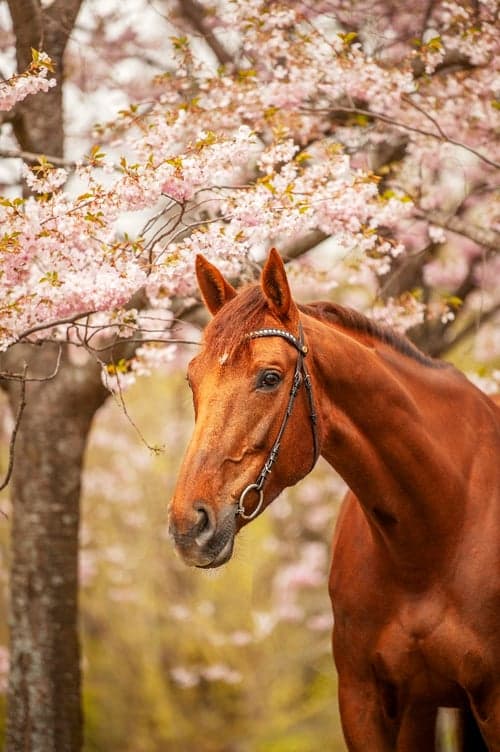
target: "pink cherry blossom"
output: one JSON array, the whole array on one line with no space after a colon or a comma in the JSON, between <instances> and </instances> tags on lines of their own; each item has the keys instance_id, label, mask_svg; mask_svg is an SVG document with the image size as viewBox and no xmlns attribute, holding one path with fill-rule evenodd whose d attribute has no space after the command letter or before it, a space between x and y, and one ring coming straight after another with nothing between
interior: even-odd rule
<instances>
[{"instance_id":1,"label":"pink cherry blossom","mask_svg":"<svg viewBox=\"0 0 500 752\"><path fill-rule=\"evenodd\" d=\"M215 2L209 24L215 35L232 29L235 65L218 70L187 36L177 38L175 71L144 85L144 97L96 126L99 143L79 152L74 173L42 161L23 174L35 197L2 202L0 349L5 349L33 328L32 339L71 339L76 348L84 326L57 325L58 320L92 314L91 325L102 330L82 339L90 349L116 333L117 316L136 292L145 289L155 310L168 309L171 298L194 295L193 256L201 251L231 277L249 268L272 245L285 246L318 231L334 239L337 262L320 264L312 261L299 268L326 291L362 285L375 296L382 281L411 253L419 253L427 241L443 245L443 253L425 264L424 283L433 287L458 286L478 253L478 244L453 238L448 231L423 217L430 212L453 212L471 186L484 186L480 197L469 197L466 209L479 226L500 227L492 186L500 150L495 135L499 125L497 51L494 8L480 3L478 27L471 7L444 1L434 5L417 45L406 42L416 21L412 13L399 12L397 29L384 4L376 4L380 28L350 33L348 22L362 25L371 4L360 2L346 14L342 2L317 5ZM80 46L95 31L96 50L119 42L132 58L146 41L140 27L122 25L115 32L93 17L89 5L85 22L77 33ZM416 294L377 302L373 316L404 331L423 320L425 307ZM119 390L153 368L172 362L174 350L156 345L143 348L122 373L105 373L103 378ZM49 59L37 52L30 69L2 84L7 108L12 94L51 87ZM404 136L406 153L395 175L386 178L370 170L371 154ZM95 65L93 81L74 76L89 96L112 77L89 49L88 65ZM429 312L447 323L458 313L443 305L438 295ZM468 71L440 69L451 52L468 60ZM164 50L160 24L148 41L151 51ZM491 265L488 275L477 271L475 282L486 288L498 271ZM115 18L116 9L101 9L102 18ZM448 259L445 248L453 240L454 256ZM71 41L68 56L80 54ZM416 3L415 14L426 11L422 3ZM130 77L130 92L141 89Z\"/></svg>"},{"instance_id":2,"label":"pink cherry blossom","mask_svg":"<svg viewBox=\"0 0 500 752\"><path fill-rule=\"evenodd\" d=\"M53 87L57 84L55 78L47 78L49 70L52 70L50 58L44 53L37 53L35 50L33 61L26 72L16 75L5 81L0 81L0 111L8 111L12 109L16 103L22 101L28 96L41 92L47 92L49 88Z\"/></svg>"}]
</instances>

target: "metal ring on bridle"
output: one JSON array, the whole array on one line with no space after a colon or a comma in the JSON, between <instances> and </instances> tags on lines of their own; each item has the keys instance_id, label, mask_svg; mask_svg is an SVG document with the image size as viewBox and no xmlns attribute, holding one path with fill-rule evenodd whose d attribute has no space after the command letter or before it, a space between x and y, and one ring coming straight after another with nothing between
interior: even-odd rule
<instances>
[{"instance_id":1,"label":"metal ring on bridle","mask_svg":"<svg viewBox=\"0 0 500 752\"><path fill-rule=\"evenodd\" d=\"M242 493L239 499L236 514L239 514L243 519L250 520L254 518L259 512L262 506L263 502L263 489L259 487L258 483L254 483L247 486ZM245 497L250 491L255 489L259 494L259 500L257 505L253 512L249 514L245 514L244 501Z\"/></svg>"}]
</instances>

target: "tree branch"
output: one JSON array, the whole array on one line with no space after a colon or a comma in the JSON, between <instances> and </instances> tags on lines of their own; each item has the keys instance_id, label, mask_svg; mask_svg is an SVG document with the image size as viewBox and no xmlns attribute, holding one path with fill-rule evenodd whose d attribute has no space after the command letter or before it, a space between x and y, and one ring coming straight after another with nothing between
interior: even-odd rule
<instances>
[{"instance_id":1,"label":"tree branch","mask_svg":"<svg viewBox=\"0 0 500 752\"><path fill-rule=\"evenodd\" d=\"M62 346L59 344L56 362L53 372L46 376L40 377L28 377L26 374L26 363L22 374L6 371L4 372L0 371L0 380L11 381L19 381L25 384L28 382L42 382L49 381L56 377L59 371L62 355Z\"/></svg>"},{"instance_id":2,"label":"tree branch","mask_svg":"<svg viewBox=\"0 0 500 752\"><path fill-rule=\"evenodd\" d=\"M178 4L180 13L189 23L205 40L220 64L225 65L231 64L234 61L232 56L219 41L213 32L205 23L205 11L203 6L196 0L178 0Z\"/></svg>"},{"instance_id":3,"label":"tree branch","mask_svg":"<svg viewBox=\"0 0 500 752\"><path fill-rule=\"evenodd\" d=\"M433 211L426 212L422 211L417 211L416 216L426 220L432 224L444 228L469 239L478 244L496 251L500 248L500 233L490 229L470 224L457 215L447 216L445 212Z\"/></svg>"},{"instance_id":4,"label":"tree branch","mask_svg":"<svg viewBox=\"0 0 500 752\"><path fill-rule=\"evenodd\" d=\"M16 417L9 444L9 457L8 466L5 477L0 486L0 492L9 484L14 465L14 456L16 439L24 410L26 405L26 375L28 366L25 362L23 370L23 377L20 382L20 395Z\"/></svg>"},{"instance_id":5,"label":"tree branch","mask_svg":"<svg viewBox=\"0 0 500 752\"><path fill-rule=\"evenodd\" d=\"M450 337L443 336L436 346L430 349L430 354L434 357L440 357L450 350L476 331L482 325L493 319L500 312L500 303L499 303L480 316L480 320L473 319L454 336ZM448 329L448 333L453 330Z\"/></svg>"},{"instance_id":6,"label":"tree branch","mask_svg":"<svg viewBox=\"0 0 500 752\"><path fill-rule=\"evenodd\" d=\"M45 157L49 162L58 167L64 167L72 170L76 168L76 163L54 155L50 155L15 149L0 149L0 157L7 158L19 158L29 163L35 163L39 162L41 157Z\"/></svg>"},{"instance_id":7,"label":"tree branch","mask_svg":"<svg viewBox=\"0 0 500 752\"><path fill-rule=\"evenodd\" d=\"M13 126L14 134L22 150L34 153L42 152L62 158L64 141L62 103L62 90L63 54L83 0L57 0L49 5L44 5L38 0L7 0L16 39L16 54L18 71L24 71L30 63L32 58L31 48L44 49L54 62L58 86L50 89L41 96L37 95L17 104Z\"/></svg>"},{"instance_id":8,"label":"tree branch","mask_svg":"<svg viewBox=\"0 0 500 752\"><path fill-rule=\"evenodd\" d=\"M290 260L295 259L303 255L313 249L330 236L319 230L315 230L303 237L280 246L280 253L285 259Z\"/></svg>"},{"instance_id":9,"label":"tree branch","mask_svg":"<svg viewBox=\"0 0 500 752\"><path fill-rule=\"evenodd\" d=\"M75 323L78 319L83 318L92 314L96 311L85 311L63 319L59 319L54 321L36 325L22 332L10 346L19 343L28 336L38 331L55 327L55 326Z\"/></svg>"},{"instance_id":10,"label":"tree branch","mask_svg":"<svg viewBox=\"0 0 500 752\"><path fill-rule=\"evenodd\" d=\"M337 106L331 109L319 108L301 108L302 111L310 113L322 113L334 115L337 113L346 114L357 114L366 116L408 131L413 132L452 144L473 154L485 163L500 170L500 163L490 159L483 154L472 147L445 135L440 128L438 132L431 131L404 123L382 113L371 110L355 107Z\"/></svg>"}]
</instances>

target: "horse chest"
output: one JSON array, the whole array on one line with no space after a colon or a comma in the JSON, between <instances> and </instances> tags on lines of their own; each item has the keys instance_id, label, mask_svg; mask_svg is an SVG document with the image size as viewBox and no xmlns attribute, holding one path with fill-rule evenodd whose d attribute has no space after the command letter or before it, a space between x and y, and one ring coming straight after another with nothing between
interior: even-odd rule
<instances>
[{"instance_id":1,"label":"horse chest","mask_svg":"<svg viewBox=\"0 0 500 752\"><path fill-rule=\"evenodd\" d=\"M372 665L378 678L393 685L403 687L411 696L424 698L435 697L440 704L453 703L457 686L463 680L463 656L474 650L477 638L458 617L455 611L447 607L439 597L430 593L417 601L401 603L393 612L390 620L381 627L374 642Z\"/></svg>"},{"instance_id":2,"label":"horse chest","mask_svg":"<svg viewBox=\"0 0 500 752\"><path fill-rule=\"evenodd\" d=\"M403 602L391 609L390 619L380 629L376 645L376 652L383 660L384 665L389 669L400 670L405 667L409 669L425 665L429 660L433 652L441 630L445 616L443 604L429 596L417 602Z\"/></svg>"}]
</instances>

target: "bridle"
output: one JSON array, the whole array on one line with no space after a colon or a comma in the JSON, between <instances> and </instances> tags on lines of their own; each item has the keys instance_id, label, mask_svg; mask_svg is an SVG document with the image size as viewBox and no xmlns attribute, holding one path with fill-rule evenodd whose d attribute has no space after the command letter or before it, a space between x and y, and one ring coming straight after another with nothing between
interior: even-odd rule
<instances>
[{"instance_id":1,"label":"bridle","mask_svg":"<svg viewBox=\"0 0 500 752\"><path fill-rule=\"evenodd\" d=\"M298 352L294 375L286 411L276 438L268 457L255 482L247 486L241 494L237 504L236 513L246 520L250 520L257 516L262 507L263 501L263 486L277 459L280 447L281 440L288 421L292 413L294 403L301 384L304 383L307 394L313 439L314 457L311 468L313 468L318 458L319 452L319 444L317 432L317 415L315 408L310 376L305 365L304 359L308 351L308 347L304 342L302 325L299 321L299 338L296 337L288 331L274 328L262 329L251 332L247 335L246 339L255 339L265 337L281 337L291 344ZM257 506L250 514L246 514L244 503L246 496L254 489L259 495Z\"/></svg>"}]
</instances>

